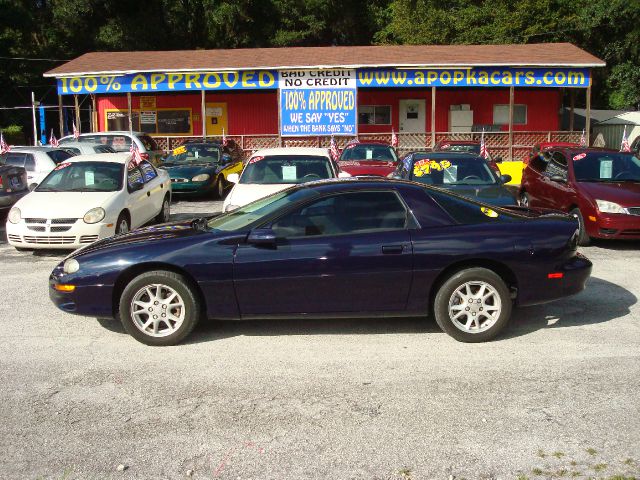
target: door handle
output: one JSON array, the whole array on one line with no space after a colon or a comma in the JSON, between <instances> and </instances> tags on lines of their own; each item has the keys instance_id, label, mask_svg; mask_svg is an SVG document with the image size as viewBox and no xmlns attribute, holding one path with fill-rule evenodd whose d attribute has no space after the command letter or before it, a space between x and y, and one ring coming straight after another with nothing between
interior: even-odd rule
<instances>
[{"instance_id":1,"label":"door handle","mask_svg":"<svg viewBox=\"0 0 640 480\"><path fill-rule=\"evenodd\" d=\"M404 245L383 245L382 248L382 253L385 254L402 254L404 249Z\"/></svg>"}]
</instances>

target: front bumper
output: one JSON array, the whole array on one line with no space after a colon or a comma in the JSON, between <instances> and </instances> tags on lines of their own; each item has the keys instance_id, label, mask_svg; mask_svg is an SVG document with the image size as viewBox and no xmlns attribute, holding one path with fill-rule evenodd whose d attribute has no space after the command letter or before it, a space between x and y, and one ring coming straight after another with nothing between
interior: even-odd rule
<instances>
[{"instance_id":1,"label":"front bumper","mask_svg":"<svg viewBox=\"0 0 640 480\"><path fill-rule=\"evenodd\" d=\"M18 200L30 192L26 189L21 191L15 192L0 192L0 210L10 209Z\"/></svg>"},{"instance_id":2,"label":"front bumper","mask_svg":"<svg viewBox=\"0 0 640 480\"><path fill-rule=\"evenodd\" d=\"M213 183L209 182L174 182L173 179L171 185L173 194L182 195L203 195L207 194L211 192L213 188Z\"/></svg>"},{"instance_id":3,"label":"front bumper","mask_svg":"<svg viewBox=\"0 0 640 480\"><path fill-rule=\"evenodd\" d=\"M69 313L100 318L112 318L114 315L112 301L113 287L108 285L77 286L73 292L60 292L53 287L57 284L65 283L64 275L61 276L55 273L60 271L59 266L51 275L49 281L49 296L54 305L62 311ZM74 284L72 280L68 282Z\"/></svg>"},{"instance_id":4,"label":"front bumper","mask_svg":"<svg viewBox=\"0 0 640 480\"><path fill-rule=\"evenodd\" d=\"M115 234L115 223L107 223L85 224L82 219L78 219L72 224L50 224L34 223L26 224L24 217L18 224L7 222L6 227L8 243L14 247L30 249L57 249L72 250L92 243L100 239L106 238Z\"/></svg>"},{"instance_id":5,"label":"front bumper","mask_svg":"<svg viewBox=\"0 0 640 480\"><path fill-rule=\"evenodd\" d=\"M640 215L620 214L603 214L601 213L597 215L595 223L589 217L593 215L588 215L584 220L587 232L591 237L606 239L640 239Z\"/></svg>"}]
</instances>

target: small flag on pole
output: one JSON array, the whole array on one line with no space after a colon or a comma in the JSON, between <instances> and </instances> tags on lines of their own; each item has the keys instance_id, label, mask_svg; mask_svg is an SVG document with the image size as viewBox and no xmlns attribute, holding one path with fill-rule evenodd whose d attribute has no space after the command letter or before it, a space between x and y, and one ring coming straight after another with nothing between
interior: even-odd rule
<instances>
[{"instance_id":1,"label":"small flag on pole","mask_svg":"<svg viewBox=\"0 0 640 480\"><path fill-rule=\"evenodd\" d=\"M392 147L397 148L398 146L398 138L396 134L394 129L392 127L391 145Z\"/></svg>"},{"instance_id":2,"label":"small flag on pole","mask_svg":"<svg viewBox=\"0 0 640 480\"><path fill-rule=\"evenodd\" d=\"M134 140L132 139L131 147L130 148L130 152L132 155L132 165L135 166L139 165L142 161L143 160L142 158L138 147Z\"/></svg>"},{"instance_id":3,"label":"small flag on pole","mask_svg":"<svg viewBox=\"0 0 640 480\"><path fill-rule=\"evenodd\" d=\"M340 152L338 148L337 144L333 135L331 135L330 146L330 153L334 161L338 160L340 156Z\"/></svg>"},{"instance_id":4,"label":"small flag on pole","mask_svg":"<svg viewBox=\"0 0 640 480\"><path fill-rule=\"evenodd\" d=\"M5 142L2 131L1 133L0 131L0 155L6 153L8 153L11 149L11 147Z\"/></svg>"},{"instance_id":5,"label":"small flag on pole","mask_svg":"<svg viewBox=\"0 0 640 480\"><path fill-rule=\"evenodd\" d=\"M78 139L80 135L80 131L77 128L75 122L73 122L73 136L76 140Z\"/></svg>"},{"instance_id":6,"label":"small flag on pole","mask_svg":"<svg viewBox=\"0 0 640 480\"><path fill-rule=\"evenodd\" d=\"M622 152L630 152L631 150L628 140L627 134L626 131L626 125L625 125L622 138L620 150Z\"/></svg>"},{"instance_id":7,"label":"small flag on pole","mask_svg":"<svg viewBox=\"0 0 640 480\"><path fill-rule=\"evenodd\" d=\"M485 159L489 157L488 151L485 143L484 136L484 128L483 128L481 136L480 147L480 157L481 155Z\"/></svg>"},{"instance_id":8,"label":"small flag on pole","mask_svg":"<svg viewBox=\"0 0 640 480\"><path fill-rule=\"evenodd\" d=\"M51 129L51 133L49 141L49 144L53 147L59 147L59 142L56 138L53 132L53 129Z\"/></svg>"},{"instance_id":9,"label":"small flag on pole","mask_svg":"<svg viewBox=\"0 0 640 480\"><path fill-rule=\"evenodd\" d=\"M579 144L579 146L583 147L587 147L586 135L585 134L585 129L583 129L580 139Z\"/></svg>"}]
</instances>

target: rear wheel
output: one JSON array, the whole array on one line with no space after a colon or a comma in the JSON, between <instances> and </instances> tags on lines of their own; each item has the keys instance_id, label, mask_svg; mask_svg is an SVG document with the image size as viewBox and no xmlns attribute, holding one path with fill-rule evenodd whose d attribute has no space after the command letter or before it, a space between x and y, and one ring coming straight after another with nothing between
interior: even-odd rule
<instances>
[{"instance_id":1,"label":"rear wheel","mask_svg":"<svg viewBox=\"0 0 640 480\"><path fill-rule=\"evenodd\" d=\"M200 319L200 303L196 294L186 279L181 275L168 271L158 270L141 274L130 282L125 288L121 296L119 305L120 319L126 331L137 340L145 344L155 346L165 346L176 345L190 334Z\"/></svg>"},{"instance_id":2,"label":"rear wheel","mask_svg":"<svg viewBox=\"0 0 640 480\"><path fill-rule=\"evenodd\" d=\"M116 235L126 233L130 231L130 222L128 216L125 212L122 212L119 216L116 225L115 233Z\"/></svg>"},{"instance_id":3,"label":"rear wheel","mask_svg":"<svg viewBox=\"0 0 640 480\"><path fill-rule=\"evenodd\" d=\"M575 208L570 211L570 214L574 216L578 221L579 226L578 233L578 246L587 246L590 244L591 240L586 230L585 226L584 219L579 209L580 208Z\"/></svg>"},{"instance_id":4,"label":"rear wheel","mask_svg":"<svg viewBox=\"0 0 640 480\"><path fill-rule=\"evenodd\" d=\"M457 340L463 342L473 343L487 341L497 336L507 325L509 321L512 307L509 289L501 277L494 272L485 268L473 267L456 272L443 283L436 294L434 302L434 312L436 321L442 330Z\"/></svg>"},{"instance_id":5,"label":"rear wheel","mask_svg":"<svg viewBox=\"0 0 640 480\"><path fill-rule=\"evenodd\" d=\"M530 199L529 195L525 192L522 192L519 199L520 203L520 206L529 208L530 206Z\"/></svg>"}]
</instances>

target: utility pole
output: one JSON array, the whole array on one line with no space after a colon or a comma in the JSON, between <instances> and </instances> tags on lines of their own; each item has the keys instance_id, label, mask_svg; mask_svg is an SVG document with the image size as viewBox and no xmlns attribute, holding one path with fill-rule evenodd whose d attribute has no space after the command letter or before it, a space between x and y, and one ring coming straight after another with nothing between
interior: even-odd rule
<instances>
[{"instance_id":1,"label":"utility pole","mask_svg":"<svg viewBox=\"0 0 640 480\"><path fill-rule=\"evenodd\" d=\"M38 142L37 137L38 137L37 130L35 107L36 107L35 96L34 92L32 90L31 94L32 102L32 110L33 132L33 142L34 146L38 146Z\"/></svg>"}]
</instances>

